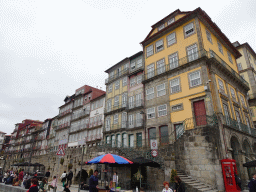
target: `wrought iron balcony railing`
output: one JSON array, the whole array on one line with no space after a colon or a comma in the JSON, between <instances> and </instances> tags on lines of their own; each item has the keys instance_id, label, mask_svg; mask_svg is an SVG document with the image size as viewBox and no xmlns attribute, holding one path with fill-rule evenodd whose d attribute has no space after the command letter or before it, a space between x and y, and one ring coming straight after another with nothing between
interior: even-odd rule
<instances>
[{"instance_id":1,"label":"wrought iron balcony railing","mask_svg":"<svg viewBox=\"0 0 256 192\"><path fill-rule=\"evenodd\" d=\"M144 105L144 100L143 99L139 99L132 102L129 102L128 107L128 109L131 109L139 107L143 107Z\"/></svg>"},{"instance_id":2,"label":"wrought iron balcony railing","mask_svg":"<svg viewBox=\"0 0 256 192\"><path fill-rule=\"evenodd\" d=\"M210 116L206 115L201 115L203 116L197 116L190 118L185 119L183 123L184 129L183 131L193 129L198 127L207 126L213 126L217 124L218 123L217 118L217 116L215 115Z\"/></svg>"},{"instance_id":3,"label":"wrought iron balcony railing","mask_svg":"<svg viewBox=\"0 0 256 192\"><path fill-rule=\"evenodd\" d=\"M72 109L69 109L59 114L59 117L61 117L72 112Z\"/></svg>"},{"instance_id":4,"label":"wrought iron balcony railing","mask_svg":"<svg viewBox=\"0 0 256 192\"><path fill-rule=\"evenodd\" d=\"M142 119L137 119L139 120L135 120L131 122L127 121L123 121L120 123L118 123L114 124L114 123L109 125L105 124L104 131L105 132L112 131L120 129L124 129L128 128L129 129L143 127L144 125L144 120Z\"/></svg>"},{"instance_id":5,"label":"wrought iron balcony railing","mask_svg":"<svg viewBox=\"0 0 256 192\"><path fill-rule=\"evenodd\" d=\"M107 84L112 82L123 75L124 75L129 73L129 69L128 68L121 71L120 72L115 74L112 76L111 76L105 80L105 84L107 85Z\"/></svg>"},{"instance_id":6,"label":"wrought iron balcony railing","mask_svg":"<svg viewBox=\"0 0 256 192\"><path fill-rule=\"evenodd\" d=\"M69 127L70 126L70 122L67 122L63 124L58 126L56 129L57 130Z\"/></svg>"},{"instance_id":7,"label":"wrought iron balcony railing","mask_svg":"<svg viewBox=\"0 0 256 192\"><path fill-rule=\"evenodd\" d=\"M137 66L129 69L129 73L132 74L137 72L138 71L144 70L144 65L142 64L141 66L137 67Z\"/></svg>"},{"instance_id":8,"label":"wrought iron balcony railing","mask_svg":"<svg viewBox=\"0 0 256 192\"><path fill-rule=\"evenodd\" d=\"M84 110L86 111L83 111L79 113L73 114L72 116L72 120L74 120L85 117L86 116L90 115L90 111L88 110Z\"/></svg>"},{"instance_id":9,"label":"wrought iron balcony railing","mask_svg":"<svg viewBox=\"0 0 256 192\"><path fill-rule=\"evenodd\" d=\"M224 122L222 123L230 127L239 131L245 132L245 133L253 135L254 133L254 129L253 129L249 126L237 121L237 120L232 119L232 118L227 116L223 116L223 120ZM256 136L255 134L254 136Z\"/></svg>"},{"instance_id":10,"label":"wrought iron balcony railing","mask_svg":"<svg viewBox=\"0 0 256 192\"><path fill-rule=\"evenodd\" d=\"M121 109L119 110L124 109L127 107L127 102L122 102L124 103L117 103L111 106L106 106L104 112L105 114L108 113Z\"/></svg>"}]
</instances>

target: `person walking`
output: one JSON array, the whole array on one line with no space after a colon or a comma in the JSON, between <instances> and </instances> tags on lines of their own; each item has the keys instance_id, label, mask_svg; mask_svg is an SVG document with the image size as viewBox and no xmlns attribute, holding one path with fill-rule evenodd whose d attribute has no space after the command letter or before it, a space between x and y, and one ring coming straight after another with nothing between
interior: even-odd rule
<instances>
[{"instance_id":1,"label":"person walking","mask_svg":"<svg viewBox=\"0 0 256 192\"><path fill-rule=\"evenodd\" d=\"M89 180L89 192L98 192L98 188L99 190L98 185L98 179L97 174L98 176L98 170L95 170L93 174L93 176L92 174Z\"/></svg>"},{"instance_id":2,"label":"person walking","mask_svg":"<svg viewBox=\"0 0 256 192\"><path fill-rule=\"evenodd\" d=\"M248 185L249 189L249 192L255 192L256 190L256 174L255 172L252 176L252 178Z\"/></svg>"},{"instance_id":3,"label":"person walking","mask_svg":"<svg viewBox=\"0 0 256 192\"><path fill-rule=\"evenodd\" d=\"M64 188L64 186L67 178L67 174L65 170L64 172L61 176L60 178L63 185Z\"/></svg>"},{"instance_id":4,"label":"person walking","mask_svg":"<svg viewBox=\"0 0 256 192\"><path fill-rule=\"evenodd\" d=\"M178 176L176 176L174 177L175 183L175 187L174 192L185 192L185 188L184 184Z\"/></svg>"},{"instance_id":5,"label":"person walking","mask_svg":"<svg viewBox=\"0 0 256 192\"><path fill-rule=\"evenodd\" d=\"M24 174L24 170L23 168L20 172L18 177L19 181L23 181Z\"/></svg>"},{"instance_id":6,"label":"person walking","mask_svg":"<svg viewBox=\"0 0 256 192\"><path fill-rule=\"evenodd\" d=\"M49 168L45 175L46 179L47 177L47 183L50 176L50 171Z\"/></svg>"},{"instance_id":7,"label":"person walking","mask_svg":"<svg viewBox=\"0 0 256 192\"><path fill-rule=\"evenodd\" d=\"M71 169L70 169L68 174L67 177L67 185L68 183L70 188L72 183L73 173Z\"/></svg>"},{"instance_id":8,"label":"person walking","mask_svg":"<svg viewBox=\"0 0 256 192\"><path fill-rule=\"evenodd\" d=\"M50 192L51 187L53 190L56 186L57 189L57 180L56 176L54 176L52 181L50 185L48 185L48 189Z\"/></svg>"},{"instance_id":9,"label":"person walking","mask_svg":"<svg viewBox=\"0 0 256 192\"><path fill-rule=\"evenodd\" d=\"M38 186L38 182L37 178L33 178L31 181L31 185L28 191L26 192L39 192Z\"/></svg>"},{"instance_id":10,"label":"person walking","mask_svg":"<svg viewBox=\"0 0 256 192\"><path fill-rule=\"evenodd\" d=\"M47 185L47 180L45 177L40 184L39 187L39 192L46 192L45 187L46 183Z\"/></svg>"},{"instance_id":11,"label":"person walking","mask_svg":"<svg viewBox=\"0 0 256 192\"><path fill-rule=\"evenodd\" d=\"M67 183L66 185L65 183L63 192L70 192L69 186L70 187Z\"/></svg>"}]
</instances>

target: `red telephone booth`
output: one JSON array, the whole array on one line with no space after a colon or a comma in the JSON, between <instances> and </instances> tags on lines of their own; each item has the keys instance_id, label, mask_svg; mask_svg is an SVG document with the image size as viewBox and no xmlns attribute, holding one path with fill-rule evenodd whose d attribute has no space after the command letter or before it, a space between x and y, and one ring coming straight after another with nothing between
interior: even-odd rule
<instances>
[{"instance_id":1,"label":"red telephone booth","mask_svg":"<svg viewBox=\"0 0 256 192\"><path fill-rule=\"evenodd\" d=\"M226 192L240 192L239 188L236 183L235 178L235 173L237 176L237 172L236 161L232 159L225 159L221 160L222 169L224 181L224 185L225 185Z\"/></svg>"}]
</instances>

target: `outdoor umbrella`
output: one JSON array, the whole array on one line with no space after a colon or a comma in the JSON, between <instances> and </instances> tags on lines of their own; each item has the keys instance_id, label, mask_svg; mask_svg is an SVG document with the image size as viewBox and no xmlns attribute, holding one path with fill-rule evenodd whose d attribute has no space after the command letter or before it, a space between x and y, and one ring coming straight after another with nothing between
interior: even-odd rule
<instances>
[{"instance_id":1,"label":"outdoor umbrella","mask_svg":"<svg viewBox=\"0 0 256 192\"><path fill-rule=\"evenodd\" d=\"M256 167L256 160L254 160L243 164L244 167Z\"/></svg>"},{"instance_id":2,"label":"outdoor umbrella","mask_svg":"<svg viewBox=\"0 0 256 192\"><path fill-rule=\"evenodd\" d=\"M139 165L154 167L160 167L160 164L152 160L144 158L145 157L139 157L132 160L132 161L136 166L136 164Z\"/></svg>"},{"instance_id":3,"label":"outdoor umbrella","mask_svg":"<svg viewBox=\"0 0 256 192\"><path fill-rule=\"evenodd\" d=\"M121 156L120 156L113 154L107 154L103 155L96 157L93 159L85 163L88 164L133 164L133 162Z\"/></svg>"}]
</instances>

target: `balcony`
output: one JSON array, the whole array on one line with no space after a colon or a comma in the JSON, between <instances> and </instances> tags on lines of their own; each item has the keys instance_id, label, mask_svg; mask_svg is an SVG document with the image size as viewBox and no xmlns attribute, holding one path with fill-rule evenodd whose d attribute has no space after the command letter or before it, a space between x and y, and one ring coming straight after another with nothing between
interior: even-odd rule
<instances>
[{"instance_id":1,"label":"balcony","mask_svg":"<svg viewBox=\"0 0 256 192\"><path fill-rule=\"evenodd\" d=\"M74 127L75 126L71 126L70 131L70 133L73 133L81 130L87 128L89 128L89 123L85 124L84 124Z\"/></svg>"},{"instance_id":2,"label":"balcony","mask_svg":"<svg viewBox=\"0 0 256 192\"><path fill-rule=\"evenodd\" d=\"M106 85L114 81L118 78L129 73L128 67L127 69L125 69L116 74L112 76L111 76L105 80L105 85Z\"/></svg>"},{"instance_id":3,"label":"balcony","mask_svg":"<svg viewBox=\"0 0 256 192\"><path fill-rule=\"evenodd\" d=\"M214 62L223 68L223 69L227 71L229 75L232 75L236 79L241 82L246 86L249 87L249 85L247 81L246 81L235 71L225 62L216 54L213 51L209 52L208 52L204 50L199 50L201 51L195 52L195 53L177 60L174 59L172 63L168 63L168 64L161 67L158 67L156 70L154 69L146 74L144 76L143 83L147 82L161 75L165 75L172 71L176 71L176 70L181 68L185 66L185 65L198 60L205 57L205 58L210 59L216 61Z\"/></svg>"},{"instance_id":4,"label":"balcony","mask_svg":"<svg viewBox=\"0 0 256 192\"><path fill-rule=\"evenodd\" d=\"M135 129L139 128L144 127L144 120L142 119L137 119L139 120L135 120L132 122L124 121L120 123L107 125L108 124L105 124L104 131L105 132L117 132L122 130L120 129Z\"/></svg>"},{"instance_id":5,"label":"balcony","mask_svg":"<svg viewBox=\"0 0 256 192\"><path fill-rule=\"evenodd\" d=\"M61 117L71 113L73 111L70 109L67 110L59 114L59 117Z\"/></svg>"},{"instance_id":6,"label":"balcony","mask_svg":"<svg viewBox=\"0 0 256 192\"><path fill-rule=\"evenodd\" d=\"M129 102L128 107L129 110L139 108L144 106L144 100L142 99L138 99L140 100L136 100L132 102Z\"/></svg>"},{"instance_id":7,"label":"balcony","mask_svg":"<svg viewBox=\"0 0 256 192\"><path fill-rule=\"evenodd\" d=\"M91 122L89 124L89 128L92 128L97 127L102 125L102 121L100 120L101 121Z\"/></svg>"},{"instance_id":8,"label":"balcony","mask_svg":"<svg viewBox=\"0 0 256 192\"><path fill-rule=\"evenodd\" d=\"M104 111L104 113L105 115L113 113L120 111L121 111L127 108L127 102L121 104L117 103L119 104L115 104L110 107L107 106Z\"/></svg>"},{"instance_id":9,"label":"balcony","mask_svg":"<svg viewBox=\"0 0 256 192\"><path fill-rule=\"evenodd\" d=\"M190 118L185 119L183 123L183 128L181 125L180 130L180 134L183 134L184 131L187 130L193 129L201 127L210 126L214 126L218 123L217 118L217 116L215 115L210 116L206 115L201 115L203 116L197 116Z\"/></svg>"},{"instance_id":10,"label":"balcony","mask_svg":"<svg viewBox=\"0 0 256 192\"><path fill-rule=\"evenodd\" d=\"M88 142L97 140L101 140L103 138L102 135L103 134L97 134L95 135L91 135L85 138L85 141Z\"/></svg>"},{"instance_id":11,"label":"balcony","mask_svg":"<svg viewBox=\"0 0 256 192\"><path fill-rule=\"evenodd\" d=\"M144 70L144 65L140 65L142 66L131 68L130 68L129 72L129 76L133 75L139 72Z\"/></svg>"},{"instance_id":12,"label":"balcony","mask_svg":"<svg viewBox=\"0 0 256 192\"><path fill-rule=\"evenodd\" d=\"M66 123L65 123L61 125L60 125L55 129L57 130L64 129L70 126L70 123L68 122Z\"/></svg>"},{"instance_id":13,"label":"balcony","mask_svg":"<svg viewBox=\"0 0 256 192\"><path fill-rule=\"evenodd\" d=\"M74 115L73 113L71 120L72 120L72 121L83 118L90 115L90 111L88 110L84 110L86 111L83 111Z\"/></svg>"}]
</instances>

